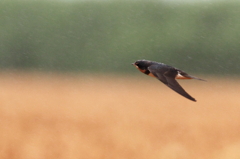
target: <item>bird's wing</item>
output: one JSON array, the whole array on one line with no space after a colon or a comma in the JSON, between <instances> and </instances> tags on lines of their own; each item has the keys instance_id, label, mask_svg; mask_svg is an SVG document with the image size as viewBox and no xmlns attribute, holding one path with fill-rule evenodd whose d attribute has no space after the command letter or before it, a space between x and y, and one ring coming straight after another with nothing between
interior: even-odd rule
<instances>
[{"instance_id":1,"label":"bird's wing","mask_svg":"<svg viewBox=\"0 0 240 159\"><path fill-rule=\"evenodd\" d=\"M197 101L187 93L179 84L175 79L175 78L178 73L178 72L176 69L172 68L167 68L167 69L163 67L164 68L159 68L155 66L151 66L148 68L151 73L157 77L157 79L164 83L166 85L173 90L183 96L193 101Z\"/></svg>"}]
</instances>

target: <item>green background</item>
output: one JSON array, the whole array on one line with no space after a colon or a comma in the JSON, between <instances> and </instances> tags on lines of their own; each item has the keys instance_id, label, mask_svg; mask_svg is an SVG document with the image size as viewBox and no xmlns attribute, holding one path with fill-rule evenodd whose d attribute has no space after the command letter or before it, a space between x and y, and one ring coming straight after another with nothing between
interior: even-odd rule
<instances>
[{"instance_id":1,"label":"green background","mask_svg":"<svg viewBox=\"0 0 240 159\"><path fill-rule=\"evenodd\" d=\"M176 2L170 3L158 1L145 2L143 1L108 1L98 2L94 1L80 2L34 1L0 1L0 69L34 70L41 71L66 71L89 72L119 72L126 73L136 71L130 64L139 59L147 59L165 63L171 65L189 72L223 75L233 74L240 75L240 2L208 2L184 3Z\"/></svg>"}]
</instances>

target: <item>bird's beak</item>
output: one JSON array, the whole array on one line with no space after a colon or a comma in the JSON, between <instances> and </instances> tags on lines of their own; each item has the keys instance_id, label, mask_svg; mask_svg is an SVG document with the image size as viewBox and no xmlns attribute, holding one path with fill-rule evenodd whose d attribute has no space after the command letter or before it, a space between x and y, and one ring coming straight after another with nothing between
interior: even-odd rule
<instances>
[{"instance_id":1,"label":"bird's beak","mask_svg":"<svg viewBox=\"0 0 240 159\"><path fill-rule=\"evenodd\" d=\"M130 63L133 65L135 65L135 63Z\"/></svg>"}]
</instances>

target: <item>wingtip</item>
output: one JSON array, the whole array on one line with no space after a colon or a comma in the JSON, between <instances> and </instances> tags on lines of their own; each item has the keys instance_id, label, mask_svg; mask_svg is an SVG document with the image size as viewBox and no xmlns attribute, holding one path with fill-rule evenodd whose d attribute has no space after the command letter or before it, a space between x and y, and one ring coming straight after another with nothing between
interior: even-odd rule
<instances>
[{"instance_id":1,"label":"wingtip","mask_svg":"<svg viewBox=\"0 0 240 159\"><path fill-rule=\"evenodd\" d=\"M194 102L196 102L198 101L194 98L187 98Z\"/></svg>"}]
</instances>

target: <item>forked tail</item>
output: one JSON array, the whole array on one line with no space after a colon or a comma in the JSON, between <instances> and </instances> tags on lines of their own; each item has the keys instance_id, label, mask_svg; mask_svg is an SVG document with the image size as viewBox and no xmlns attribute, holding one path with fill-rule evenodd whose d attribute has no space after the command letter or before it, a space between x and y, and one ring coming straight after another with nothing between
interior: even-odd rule
<instances>
[{"instance_id":1,"label":"forked tail","mask_svg":"<svg viewBox=\"0 0 240 159\"><path fill-rule=\"evenodd\" d=\"M193 76L190 75L182 71L178 71L178 76L177 74L176 79L194 79L203 81L207 81L206 80Z\"/></svg>"}]
</instances>

